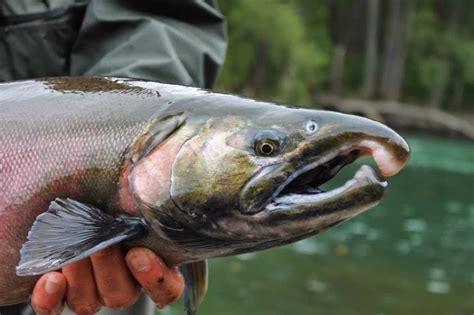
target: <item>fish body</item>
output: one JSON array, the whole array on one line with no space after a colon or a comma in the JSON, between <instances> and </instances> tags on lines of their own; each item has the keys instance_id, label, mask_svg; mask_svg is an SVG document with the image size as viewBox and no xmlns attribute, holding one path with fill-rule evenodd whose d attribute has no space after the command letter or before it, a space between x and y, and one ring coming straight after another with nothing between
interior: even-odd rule
<instances>
[{"instance_id":1,"label":"fish body","mask_svg":"<svg viewBox=\"0 0 474 315\"><path fill-rule=\"evenodd\" d=\"M117 185L121 169L122 156L131 142L145 127L147 122L158 108L156 103L146 105L146 100L138 104L129 94L105 93L91 93L87 98L81 93L59 92L43 81L26 81L25 82L1 84L0 91L0 220L3 224L0 230L0 265L0 304L10 304L19 302L27 298L36 277L17 277L14 270L20 258L19 251L37 215L47 210L50 202L57 197L70 197L115 211L118 197Z\"/></svg>"},{"instance_id":2,"label":"fish body","mask_svg":"<svg viewBox=\"0 0 474 315\"><path fill-rule=\"evenodd\" d=\"M383 195L387 182L367 166L363 167L344 186L324 193L318 187L333 177L345 165L365 155L373 156L382 174L389 176L398 172L408 160L409 148L405 141L393 131L379 123L358 117L323 111L290 108L229 95L219 94L193 88L119 78L79 77L75 78L53 78L0 84L0 240L0 305L16 304L27 299L38 275L82 258L110 244L123 240L125 248L139 245L151 248L170 265L190 265L190 284L198 291L188 308L195 308L205 291L204 285L191 282L205 271L202 261L208 258L254 251L285 244L310 236L348 219L377 204ZM96 237L89 240L84 232L88 228L96 228Z\"/></svg>"}]
</instances>

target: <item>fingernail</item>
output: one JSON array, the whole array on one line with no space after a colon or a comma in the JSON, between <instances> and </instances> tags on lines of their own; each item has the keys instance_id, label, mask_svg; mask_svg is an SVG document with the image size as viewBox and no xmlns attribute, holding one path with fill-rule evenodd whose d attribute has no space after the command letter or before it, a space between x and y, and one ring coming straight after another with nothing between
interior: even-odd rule
<instances>
[{"instance_id":1,"label":"fingernail","mask_svg":"<svg viewBox=\"0 0 474 315\"><path fill-rule=\"evenodd\" d=\"M150 270L151 269L151 265L149 257L144 253L138 252L137 252L130 258L130 262L131 264L133 269L138 272L146 272Z\"/></svg>"},{"instance_id":2,"label":"fingernail","mask_svg":"<svg viewBox=\"0 0 474 315\"><path fill-rule=\"evenodd\" d=\"M59 281L54 277L51 276L46 279L45 288L46 293L50 294L51 295L56 293L60 290L61 286Z\"/></svg>"}]
</instances>

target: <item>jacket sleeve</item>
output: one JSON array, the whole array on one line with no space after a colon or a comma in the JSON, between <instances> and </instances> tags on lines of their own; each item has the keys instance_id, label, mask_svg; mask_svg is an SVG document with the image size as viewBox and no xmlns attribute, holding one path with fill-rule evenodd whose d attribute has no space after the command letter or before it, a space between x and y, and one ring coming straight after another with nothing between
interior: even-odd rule
<instances>
[{"instance_id":1,"label":"jacket sleeve","mask_svg":"<svg viewBox=\"0 0 474 315\"><path fill-rule=\"evenodd\" d=\"M87 7L81 28L72 49L70 61L70 75L95 75L122 76L210 88L214 84L220 67L223 63L226 50L226 27L225 20L218 10L213 0L195 1L157 0L153 1L141 0L134 1L124 0L111 1L91 0Z\"/></svg>"}]
</instances>

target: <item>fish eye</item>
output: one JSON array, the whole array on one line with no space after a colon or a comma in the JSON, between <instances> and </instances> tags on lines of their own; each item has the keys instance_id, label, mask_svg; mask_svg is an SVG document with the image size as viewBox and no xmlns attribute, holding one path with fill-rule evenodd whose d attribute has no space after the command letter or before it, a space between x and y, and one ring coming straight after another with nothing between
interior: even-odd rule
<instances>
[{"instance_id":1,"label":"fish eye","mask_svg":"<svg viewBox=\"0 0 474 315\"><path fill-rule=\"evenodd\" d=\"M307 134L312 134L316 132L318 128L318 126L316 122L312 120L308 120L305 126L305 130Z\"/></svg>"},{"instance_id":2,"label":"fish eye","mask_svg":"<svg viewBox=\"0 0 474 315\"><path fill-rule=\"evenodd\" d=\"M278 148L278 144L274 141L269 139L267 139L257 142L256 147L256 151L258 155L265 156L271 156L277 152Z\"/></svg>"}]
</instances>

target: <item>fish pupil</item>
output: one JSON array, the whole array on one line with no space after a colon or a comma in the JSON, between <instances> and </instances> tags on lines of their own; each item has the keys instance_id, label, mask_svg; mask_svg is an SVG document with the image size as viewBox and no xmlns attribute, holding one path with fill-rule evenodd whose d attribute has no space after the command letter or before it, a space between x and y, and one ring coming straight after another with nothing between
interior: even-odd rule
<instances>
[{"instance_id":1,"label":"fish pupil","mask_svg":"<svg viewBox=\"0 0 474 315\"><path fill-rule=\"evenodd\" d=\"M262 143L261 149L262 153L266 154L264 155L269 155L273 153L273 146L269 143L264 143L263 145Z\"/></svg>"}]
</instances>

